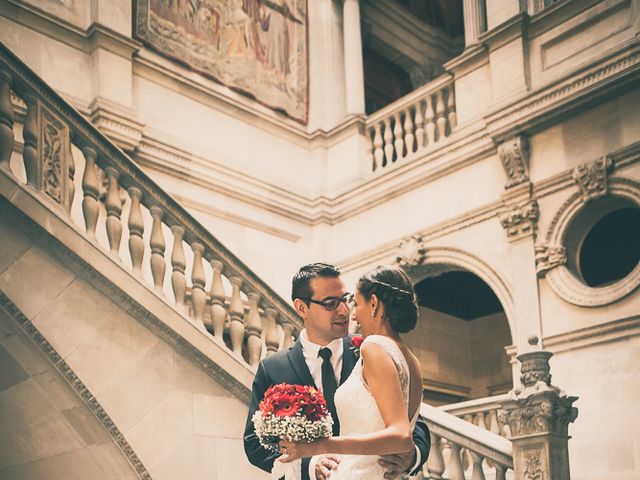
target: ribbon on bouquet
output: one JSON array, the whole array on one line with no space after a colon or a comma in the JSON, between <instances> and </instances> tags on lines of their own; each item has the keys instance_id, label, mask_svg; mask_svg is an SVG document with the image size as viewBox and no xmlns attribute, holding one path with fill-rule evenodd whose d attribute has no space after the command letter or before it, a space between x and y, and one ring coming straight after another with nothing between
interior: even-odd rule
<instances>
[{"instance_id":1,"label":"ribbon on bouquet","mask_svg":"<svg viewBox=\"0 0 640 480\"><path fill-rule=\"evenodd\" d=\"M283 476L285 480L301 480L301 471L302 467L300 458L290 463L283 463L276 459L271 472L271 476L272 480L280 480Z\"/></svg>"}]
</instances>

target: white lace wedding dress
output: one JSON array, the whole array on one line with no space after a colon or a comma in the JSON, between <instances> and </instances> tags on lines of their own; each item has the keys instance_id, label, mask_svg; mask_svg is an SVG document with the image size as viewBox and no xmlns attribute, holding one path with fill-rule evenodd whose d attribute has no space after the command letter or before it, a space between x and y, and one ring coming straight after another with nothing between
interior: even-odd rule
<instances>
[{"instance_id":1,"label":"white lace wedding dress","mask_svg":"<svg viewBox=\"0 0 640 480\"><path fill-rule=\"evenodd\" d=\"M334 397L337 413L340 423L340 435L355 435L369 433L385 429L385 425L374 398L368 389L362 377L362 358L356 364L350 376L337 390ZM336 471L332 472L330 480L375 480L382 479L386 470L378 464L379 455L342 455L340 463ZM378 335L370 335L362 343L374 343L380 345L391 357L396 367L405 402L405 406L408 405L410 385L410 373L408 365L400 349L393 340L387 337ZM414 428L418 415L417 411L410 423Z\"/></svg>"}]
</instances>

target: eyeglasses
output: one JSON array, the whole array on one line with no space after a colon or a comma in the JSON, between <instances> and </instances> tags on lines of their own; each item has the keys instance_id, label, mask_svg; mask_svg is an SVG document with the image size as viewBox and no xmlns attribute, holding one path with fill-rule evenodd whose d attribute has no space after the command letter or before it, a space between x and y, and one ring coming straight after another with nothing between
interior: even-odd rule
<instances>
[{"instance_id":1,"label":"eyeglasses","mask_svg":"<svg viewBox=\"0 0 640 480\"><path fill-rule=\"evenodd\" d=\"M320 305L326 309L330 311L334 311L339 308L340 304L343 303L350 309L355 305L353 293L347 293L341 297L327 297L322 300L316 300L309 298L300 298L300 300L313 303Z\"/></svg>"}]
</instances>

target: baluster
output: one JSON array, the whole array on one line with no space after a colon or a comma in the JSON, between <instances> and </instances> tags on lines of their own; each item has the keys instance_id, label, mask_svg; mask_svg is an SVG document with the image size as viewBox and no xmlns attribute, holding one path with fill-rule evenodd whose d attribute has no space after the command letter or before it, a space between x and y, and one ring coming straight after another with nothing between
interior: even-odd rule
<instances>
[{"instance_id":1,"label":"baluster","mask_svg":"<svg viewBox=\"0 0 640 480\"><path fill-rule=\"evenodd\" d=\"M32 95L27 95L24 99L27 106L27 112L23 127L23 137L24 141L23 154L24 165L27 178L27 185L37 189L38 181L38 139L37 111L38 107L37 100Z\"/></svg>"},{"instance_id":2,"label":"baluster","mask_svg":"<svg viewBox=\"0 0 640 480\"><path fill-rule=\"evenodd\" d=\"M242 353L242 345L245 333L244 314L244 306L240 294L240 288L243 280L239 277L232 277L228 279L232 285L232 291L229 309L230 320L229 331L233 352L239 355Z\"/></svg>"},{"instance_id":3,"label":"baluster","mask_svg":"<svg viewBox=\"0 0 640 480\"><path fill-rule=\"evenodd\" d=\"M435 115L433 107L433 103L432 96L428 95L426 98L426 109L425 113L426 123L426 130L428 143L428 146L432 146L435 142L435 134L436 126L434 121Z\"/></svg>"},{"instance_id":4,"label":"baluster","mask_svg":"<svg viewBox=\"0 0 640 480\"><path fill-rule=\"evenodd\" d=\"M180 311L186 312L185 304L186 282L185 271L186 267L186 263L184 251L182 243L185 231L183 227L175 225L170 228L174 236L174 241L171 259L173 272L172 270L171 280L175 298L175 302Z\"/></svg>"},{"instance_id":5,"label":"baluster","mask_svg":"<svg viewBox=\"0 0 640 480\"><path fill-rule=\"evenodd\" d=\"M390 165L393 161L394 147L392 142L393 140L393 136L390 123L390 118L386 118L384 121L385 130L384 131L384 140L385 144L384 148L385 154L385 161L382 166Z\"/></svg>"},{"instance_id":6,"label":"baluster","mask_svg":"<svg viewBox=\"0 0 640 480\"><path fill-rule=\"evenodd\" d=\"M194 242L191 246L194 256L193 260L191 297L193 316L198 326L202 326L204 329L204 315L206 307L206 300L205 283L206 281L202 258L205 248L200 242Z\"/></svg>"},{"instance_id":7,"label":"baluster","mask_svg":"<svg viewBox=\"0 0 640 480\"><path fill-rule=\"evenodd\" d=\"M385 166L384 161L383 141L381 131L381 125L378 121L374 126L374 136L373 140L374 150L374 160L376 168Z\"/></svg>"},{"instance_id":8,"label":"baluster","mask_svg":"<svg viewBox=\"0 0 640 480\"><path fill-rule=\"evenodd\" d=\"M107 234L109 242L111 254L118 256L120 247L122 232L121 216L122 208L122 204L119 193L119 187L118 183L119 173L115 168L110 167L105 169L108 180L108 184L107 195L105 205L107 213L106 226Z\"/></svg>"},{"instance_id":9,"label":"baluster","mask_svg":"<svg viewBox=\"0 0 640 480\"><path fill-rule=\"evenodd\" d=\"M267 356L274 354L278 351L279 341L279 337L277 327L277 319L278 313L275 309L271 308L266 308L265 311L266 318L265 321L265 328L266 332L265 336L265 340L267 351Z\"/></svg>"},{"instance_id":10,"label":"baluster","mask_svg":"<svg viewBox=\"0 0 640 480\"><path fill-rule=\"evenodd\" d=\"M262 320L260 317L258 304L260 300L260 295L254 292L251 292L247 294L249 301L249 311L247 315L246 326L248 356L249 364L253 366L257 365L260 360L262 351L262 342L261 338L262 330Z\"/></svg>"},{"instance_id":11,"label":"baluster","mask_svg":"<svg viewBox=\"0 0 640 480\"><path fill-rule=\"evenodd\" d=\"M461 457L461 447L453 442L448 442L450 450L450 455L448 467L449 480L464 480L464 472Z\"/></svg>"},{"instance_id":12,"label":"baluster","mask_svg":"<svg viewBox=\"0 0 640 480\"><path fill-rule=\"evenodd\" d=\"M429 479L437 480L441 480L445 469L445 464L442 452L442 442L440 437L431 434L431 447L427 462L427 467L429 475Z\"/></svg>"},{"instance_id":13,"label":"baluster","mask_svg":"<svg viewBox=\"0 0 640 480\"><path fill-rule=\"evenodd\" d=\"M469 423L473 424L473 418L474 418L472 414L466 414L462 417L463 419L463 420Z\"/></svg>"},{"instance_id":14,"label":"baluster","mask_svg":"<svg viewBox=\"0 0 640 480\"><path fill-rule=\"evenodd\" d=\"M424 119L423 112L422 101L418 101L416 104L415 113L415 117L414 121L416 129L415 131L416 139L416 149L417 151L421 150L424 146L424 137L425 133L424 128Z\"/></svg>"},{"instance_id":15,"label":"baluster","mask_svg":"<svg viewBox=\"0 0 640 480\"><path fill-rule=\"evenodd\" d=\"M485 412L481 411L482 412L478 412L475 414L473 423L484 430L487 430L485 415Z\"/></svg>"},{"instance_id":16,"label":"baluster","mask_svg":"<svg viewBox=\"0 0 640 480\"><path fill-rule=\"evenodd\" d=\"M496 480L506 480L506 472L507 468L504 466L496 463L495 467L496 471L496 475L495 476Z\"/></svg>"},{"instance_id":17,"label":"baluster","mask_svg":"<svg viewBox=\"0 0 640 480\"><path fill-rule=\"evenodd\" d=\"M472 461L473 467L472 471L471 480L485 480L485 477L482 464L484 457L477 452L469 451Z\"/></svg>"},{"instance_id":18,"label":"baluster","mask_svg":"<svg viewBox=\"0 0 640 480\"><path fill-rule=\"evenodd\" d=\"M413 125L411 111L411 107L407 107L404 114L405 115L404 128L405 135L404 140L406 148L406 154L408 155L414 152L414 135L413 131L414 127Z\"/></svg>"},{"instance_id":19,"label":"baluster","mask_svg":"<svg viewBox=\"0 0 640 480\"><path fill-rule=\"evenodd\" d=\"M222 340L224 331L224 327L226 315L224 286L222 280L223 263L218 260L212 260L210 262L213 272L213 277L210 291L211 303L211 309L210 314L214 336Z\"/></svg>"},{"instance_id":20,"label":"baluster","mask_svg":"<svg viewBox=\"0 0 640 480\"><path fill-rule=\"evenodd\" d=\"M496 409L494 409L489 412L489 431L490 431L495 434L500 435L501 435L499 421L498 423L497 413Z\"/></svg>"},{"instance_id":21,"label":"baluster","mask_svg":"<svg viewBox=\"0 0 640 480\"><path fill-rule=\"evenodd\" d=\"M395 139L394 144L396 155L396 159L400 159L404 157L404 145L402 123L399 111L394 114L394 129L393 131Z\"/></svg>"},{"instance_id":22,"label":"baluster","mask_svg":"<svg viewBox=\"0 0 640 480\"><path fill-rule=\"evenodd\" d=\"M156 206L151 206L150 211L153 220L150 241L151 252L150 263L155 289L159 292L163 292L163 286L166 267L166 263L164 258L165 246L164 236L162 230L162 221L163 213L160 207Z\"/></svg>"},{"instance_id":23,"label":"baluster","mask_svg":"<svg viewBox=\"0 0 640 480\"><path fill-rule=\"evenodd\" d=\"M287 321L283 321L281 324L284 334L283 343L281 349L282 350L288 349L292 344L293 342L293 325Z\"/></svg>"},{"instance_id":24,"label":"baluster","mask_svg":"<svg viewBox=\"0 0 640 480\"><path fill-rule=\"evenodd\" d=\"M455 108L455 94L454 87L452 84L448 89L448 97L447 101L448 119L449 123L450 131L453 131L457 125L457 116Z\"/></svg>"},{"instance_id":25,"label":"baluster","mask_svg":"<svg viewBox=\"0 0 640 480\"><path fill-rule=\"evenodd\" d=\"M436 94L436 119L438 130L438 141L442 140L446 135L446 128L445 105L443 95L443 91L439 90Z\"/></svg>"},{"instance_id":26,"label":"baluster","mask_svg":"<svg viewBox=\"0 0 640 480\"><path fill-rule=\"evenodd\" d=\"M82 207L86 233L90 239L96 241L95 233L99 212L99 182L96 169L96 164L97 152L92 148L86 147L82 150L85 158L85 167L83 175L82 184L84 199L83 197Z\"/></svg>"},{"instance_id":27,"label":"baluster","mask_svg":"<svg viewBox=\"0 0 640 480\"><path fill-rule=\"evenodd\" d=\"M143 238L144 230L144 223L141 210L141 198L142 194L140 189L136 187L130 187L128 191L131 199L128 223L129 232L130 234L128 243L130 255L132 263L132 267L135 272L140 273L144 254L144 242Z\"/></svg>"},{"instance_id":28,"label":"baluster","mask_svg":"<svg viewBox=\"0 0 640 480\"><path fill-rule=\"evenodd\" d=\"M11 75L3 69L0 73L0 168L11 172L10 161L14 145L14 135L13 131L14 117L14 113L10 90L12 81Z\"/></svg>"},{"instance_id":29,"label":"baluster","mask_svg":"<svg viewBox=\"0 0 640 480\"><path fill-rule=\"evenodd\" d=\"M365 129L365 138L366 144L365 148L366 152L366 157L370 164L372 169L372 171L376 172L377 167L373 153L373 140L371 136L371 129Z\"/></svg>"},{"instance_id":30,"label":"baluster","mask_svg":"<svg viewBox=\"0 0 640 480\"><path fill-rule=\"evenodd\" d=\"M70 136L68 146L69 146L67 154L68 158L68 184L66 209L68 214L70 214L75 196L75 185L74 181L75 177L75 161L73 156L72 143L72 135L70 132Z\"/></svg>"}]
</instances>

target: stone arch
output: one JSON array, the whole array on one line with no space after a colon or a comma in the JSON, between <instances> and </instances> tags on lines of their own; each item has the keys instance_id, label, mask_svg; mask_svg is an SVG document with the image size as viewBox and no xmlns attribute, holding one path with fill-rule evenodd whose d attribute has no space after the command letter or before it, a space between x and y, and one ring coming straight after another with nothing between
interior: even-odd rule
<instances>
[{"instance_id":1,"label":"stone arch","mask_svg":"<svg viewBox=\"0 0 640 480\"><path fill-rule=\"evenodd\" d=\"M454 403L506 393L513 385L513 372L509 354L505 350L514 343L516 332L512 291L506 279L485 261L477 256L459 248L443 246L428 247L418 238L409 241L409 245L401 251L398 263L404 267L416 287L422 319L414 331L407 335L406 340L423 365L424 400L434 405Z\"/></svg>"},{"instance_id":2,"label":"stone arch","mask_svg":"<svg viewBox=\"0 0 640 480\"><path fill-rule=\"evenodd\" d=\"M466 270L476 275L481 279L491 288L498 298L505 312L512 340L516 339L515 305L513 301L512 288L505 278L483 260L476 256L461 249L450 247L426 247L426 254L420 265L407 270L408 275L415 284L430 275L429 266L448 265Z\"/></svg>"}]
</instances>

